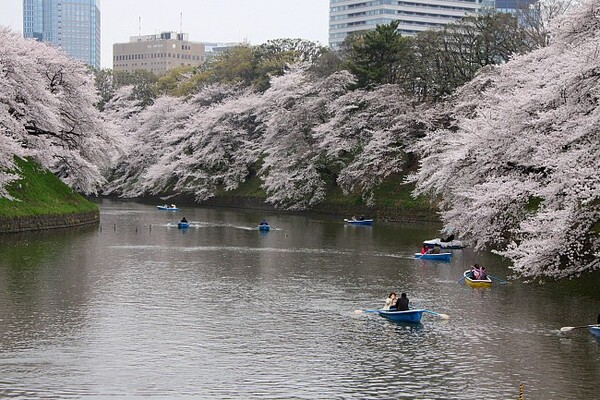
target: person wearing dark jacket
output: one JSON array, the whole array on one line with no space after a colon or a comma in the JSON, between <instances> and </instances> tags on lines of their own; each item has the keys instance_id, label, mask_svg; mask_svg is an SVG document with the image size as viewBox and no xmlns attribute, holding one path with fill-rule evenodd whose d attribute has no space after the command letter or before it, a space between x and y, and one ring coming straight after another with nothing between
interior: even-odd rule
<instances>
[{"instance_id":1,"label":"person wearing dark jacket","mask_svg":"<svg viewBox=\"0 0 600 400\"><path fill-rule=\"evenodd\" d=\"M397 301L396 303L396 307L397 311L405 311L409 310L409 300L407 297L406 293L402 293L400 297Z\"/></svg>"}]
</instances>

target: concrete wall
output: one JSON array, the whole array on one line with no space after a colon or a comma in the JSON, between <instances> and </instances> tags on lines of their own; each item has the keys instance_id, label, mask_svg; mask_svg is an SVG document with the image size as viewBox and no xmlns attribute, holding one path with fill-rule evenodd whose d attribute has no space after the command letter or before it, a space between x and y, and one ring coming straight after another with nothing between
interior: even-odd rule
<instances>
[{"instance_id":1,"label":"concrete wall","mask_svg":"<svg viewBox=\"0 0 600 400\"><path fill-rule=\"evenodd\" d=\"M0 217L0 233L8 233L50 229L71 227L97 223L99 222L99 210L85 213L60 215L45 215L21 217L16 217L10 218Z\"/></svg>"}]
</instances>

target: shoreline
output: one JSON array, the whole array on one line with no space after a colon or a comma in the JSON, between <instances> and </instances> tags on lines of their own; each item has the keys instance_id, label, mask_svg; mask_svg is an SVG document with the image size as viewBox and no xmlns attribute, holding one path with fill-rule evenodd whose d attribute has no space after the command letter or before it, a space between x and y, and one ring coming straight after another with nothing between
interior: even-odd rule
<instances>
[{"instance_id":1,"label":"shoreline","mask_svg":"<svg viewBox=\"0 0 600 400\"><path fill-rule=\"evenodd\" d=\"M6 234L33 231L37 231L75 227L99 223L100 219L100 215L99 210L69 214L54 214L26 216L8 217L0 217L0 234Z\"/></svg>"}]
</instances>

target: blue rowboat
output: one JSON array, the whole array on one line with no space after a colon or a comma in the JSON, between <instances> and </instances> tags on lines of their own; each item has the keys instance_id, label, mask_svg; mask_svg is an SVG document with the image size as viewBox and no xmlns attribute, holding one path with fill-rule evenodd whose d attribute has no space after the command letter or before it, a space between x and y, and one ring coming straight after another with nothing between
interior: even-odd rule
<instances>
[{"instance_id":1,"label":"blue rowboat","mask_svg":"<svg viewBox=\"0 0 600 400\"><path fill-rule=\"evenodd\" d=\"M262 225L258 225L258 230L261 231L270 231L270 225L266 224L260 224Z\"/></svg>"},{"instance_id":2,"label":"blue rowboat","mask_svg":"<svg viewBox=\"0 0 600 400\"><path fill-rule=\"evenodd\" d=\"M179 222L178 224L178 228L180 229L184 229L189 227L189 223L185 222Z\"/></svg>"},{"instance_id":3,"label":"blue rowboat","mask_svg":"<svg viewBox=\"0 0 600 400\"><path fill-rule=\"evenodd\" d=\"M176 211L180 210L176 207L162 206L158 205L160 206L157 206L158 210L165 211Z\"/></svg>"},{"instance_id":4,"label":"blue rowboat","mask_svg":"<svg viewBox=\"0 0 600 400\"><path fill-rule=\"evenodd\" d=\"M344 220L347 224L354 225L373 225L374 220L372 219L357 220L353 219L344 219Z\"/></svg>"},{"instance_id":5,"label":"blue rowboat","mask_svg":"<svg viewBox=\"0 0 600 400\"><path fill-rule=\"evenodd\" d=\"M415 253L415 258L418 259L429 260L433 260L449 262L451 259L452 253L429 253L423 254L419 253Z\"/></svg>"},{"instance_id":6,"label":"blue rowboat","mask_svg":"<svg viewBox=\"0 0 600 400\"><path fill-rule=\"evenodd\" d=\"M405 311L401 311L383 310L379 309L377 311L379 315L390 320L398 322L419 323L421 319L422 315L425 310L421 309L413 309Z\"/></svg>"},{"instance_id":7,"label":"blue rowboat","mask_svg":"<svg viewBox=\"0 0 600 400\"><path fill-rule=\"evenodd\" d=\"M591 334L599 338L600 338L600 324L598 325L593 325L589 327L589 330Z\"/></svg>"}]
</instances>

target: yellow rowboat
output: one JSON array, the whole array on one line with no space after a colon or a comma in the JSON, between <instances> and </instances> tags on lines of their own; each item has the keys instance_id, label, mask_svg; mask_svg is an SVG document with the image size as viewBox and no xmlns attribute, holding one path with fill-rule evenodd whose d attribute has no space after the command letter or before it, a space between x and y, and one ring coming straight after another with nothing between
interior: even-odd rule
<instances>
[{"instance_id":1,"label":"yellow rowboat","mask_svg":"<svg viewBox=\"0 0 600 400\"><path fill-rule=\"evenodd\" d=\"M480 288L491 287L492 285L492 281L489 276L486 276L486 278L482 280L480 280L472 279L472 274L471 270L468 270L463 273L465 283L470 286L476 288Z\"/></svg>"}]
</instances>

